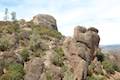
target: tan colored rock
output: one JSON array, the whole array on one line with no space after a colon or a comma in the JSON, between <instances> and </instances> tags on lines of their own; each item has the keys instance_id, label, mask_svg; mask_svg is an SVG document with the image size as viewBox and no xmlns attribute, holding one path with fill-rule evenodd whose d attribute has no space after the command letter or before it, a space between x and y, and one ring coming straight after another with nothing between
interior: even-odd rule
<instances>
[{"instance_id":1,"label":"tan colored rock","mask_svg":"<svg viewBox=\"0 0 120 80\"><path fill-rule=\"evenodd\" d=\"M75 26L74 33L74 38L76 42L79 42L85 45L89 48L90 48L90 52L93 58L94 58L95 54L96 55L95 51L96 51L99 45L100 38L98 34L98 30L95 28L94 27L88 28L88 29L87 31L84 27L78 26L76 28Z\"/></svg>"},{"instance_id":2,"label":"tan colored rock","mask_svg":"<svg viewBox=\"0 0 120 80\"><path fill-rule=\"evenodd\" d=\"M93 68L94 72L94 73L99 74L103 74L103 70L101 62L98 61L96 57L93 62L91 64L95 65L94 66L94 70Z\"/></svg>"},{"instance_id":3,"label":"tan colored rock","mask_svg":"<svg viewBox=\"0 0 120 80\"><path fill-rule=\"evenodd\" d=\"M100 39L99 35L96 33L98 32L92 31L89 29L88 30L85 34L85 40L87 44L87 46L91 48L92 49L93 48L98 47Z\"/></svg>"},{"instance_id":4,"label":"tan colored rock","mask_svg":"<svg viewBox=\"0 0 120 80\"><path fill-rule=\"evenodd\" d=\"M98 30L96 28L92 27L87 29L89 30L86 30L86 28L80 26L76 26L78 27L75 27L74 32L74 39L77 41L87 45L89 48L93 48L94 46L98 47L100 39L99 35L98 34Z\"/></svg>"},{"instance_id":5,"label":"tan colored rock","mask_svg":"<svg viewBox=\"0 0 120 80\"><path fill-rule=\"evenodd\" d=\"M115 74L113 74L109 75L109 79L106 80L120 80L120 73L119 72L115 72Z\"/></svg>"},{"instance_id":6,"label":"tan colored rock","mask_svg":"<svg viewBox=\"0 0 120 80\"><path fill-rule=\"evenodd\" d=\"M86 80L87 76L88 66L95 57L97 52L98 46L99 48L99 43L100 39L98 34L98 30L97 29L92 27L93 28L89 28L88 30L85 28L80 26L76 26L78 27L75 27L74 32L74 38L69 37L65 39L64 44L63 42L63 47L65 55L68 61L67 60L68 64L69 64L74 76L74 80ZM101 68L97 67L96 66L96 70L97 68L99 69Z\"/></svg>"},{"instance_id":7,"label":"tan colored rock","mask_svg":"<svg viewBox=\"0 0 120 80\"><path fill-rule=\"evenodd\" d=\"M64 48L65 54L69 59L69 56L76 55L83 59L89 63L90 63L91 59L90 56L91 58L90 50L85 44L81 43L76 43L75 40L74 40L71 38L66 38L63 44L64 44Z\"/></svg>"},{"instance_id":8,"label":"tan colored rock","mask_svg":"<svg viewBox=\"0 0 120 80\"><path fill-rule=\"evenodd\" d=\"M87 31L92 31L98 33L99 32L98 29L94 28L95 27L91 27L87 29L89 30Z\"/></svg>"},{"instance_id":9,"label":"tan colored rock","mask_svg":"<svg viewBox=\"0 0 120 80\"><path fill-rule=\"evenodd\" d=\"M40 80L41 76L44 71L44 66L43 59L39 58L33 58L33 59L26 63L24 67L25 73L26 73L24 79L25 80Z\"/></svg>"},{"instance_id":10,"label":"tan colored rock","mask_svg":"<svg viewBox=\"0 0 120 80\"><path fill-rule=\"evenodd\" d=\"M87 50L87 47L83 44L77 44L72 38L68 38L64 41L63 45L64 43L64 49L63 47L65 54L65 55L68 61L68 63L70 66L70 67L72 70L74 76L74 80L85 80L87 76L87 71L88 63L90 62L90 58L89 54L90 54L89 50Z\"/></svg>"},{"instance_id":11,"label":"tan colored rock","mask_svg":"<svg viewBox=\"0 0 120 80\"><path fill-rule=\"evenodd\" d=\"M51 76L53 80L62 80L63 76L61 68L54 65L51 65L48 71L52 74Z\"/></svg>"},{"instance_id":12,"label":"tan colored rock","mask_svg":"<svg viewBox=\"0 0 120 80\"><path fill-rule=\"evenodd\" d=\"M69 63L71 67L74 77L74 80L86 80L88 67L88 63L81 58L77 56L73 55L74 56L69 57Z\"/></svg>"},{"instance_id":13,"label":"tan colored rock","mask_svg":"<svg viewBox=\"0 0 120 80\"><path fill-rule=\"evenodd\" d=\"M41 25L45 27L47 27L51 29L57 30L57 26L55 18L53 16L45 14L39 14L35 16L34 15L32 22L37 25Z\"/></svg>"},{"instance_id":14,"label":"tan colored rock","mask_svg":"<svg viewBox=\"0 0 120 80\"><path fill-rule=\"evenodd\" d=\"M79 42L86 43L84 36L85 34L84 33L86 32L86 28L85 28L81 26L78 26L74 28L74 39Z\"/></svg>"}]
</instances>

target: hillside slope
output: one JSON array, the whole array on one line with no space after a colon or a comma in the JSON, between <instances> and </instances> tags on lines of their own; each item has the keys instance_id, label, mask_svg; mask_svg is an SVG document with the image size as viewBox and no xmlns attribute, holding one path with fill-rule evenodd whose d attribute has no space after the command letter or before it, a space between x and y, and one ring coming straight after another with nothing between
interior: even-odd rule
<instances>
[{"instance_id":1,"label":"hillside slope","mask_svg":"<svg viewBox=\"0 0 120 80\"><path fill-rule=\"evenodd\" d=\"M99 49L99 44L100 38L98 34L99 31L96 28L92 27L87 29L81 26L79 26L75 27L74 32L74 36L72 37L66 37L61 34L58 30L55 18L49 15L44 14L40 14L35 16L34 16L32 20L28 22L24 20L14 21L13 22L7 21L0 21L0 80L120 80L120 67L119 63L114 63L114 61L118 61L117 57L115 56L111 59L111 55L105 54L102 53L100 47Z\"/></svg>"}]
</instances>

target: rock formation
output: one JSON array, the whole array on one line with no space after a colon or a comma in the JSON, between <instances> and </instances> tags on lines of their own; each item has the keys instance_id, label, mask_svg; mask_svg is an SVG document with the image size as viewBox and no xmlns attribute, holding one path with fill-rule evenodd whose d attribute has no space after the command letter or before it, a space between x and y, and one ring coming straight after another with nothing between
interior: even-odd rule
<instances>
[{"instance_id":1,"label":"rock formation","mask_svg":"<svg viewBox=\"0 0 120 80\"><path fill-rule=\"evenodd\" d=\"M74 33L73 37L66 37L62 35L61 34L57 29L57 26L55 18L49 15L43 14L39 14L35 16L34 16L32 20L28 22L24 20L22 20L15 22L10 22L0 21L0 80L120 80L120 76L119 78L120 72L120 56L115 54L104 54L102 53L100 48L99 47L100 38L98 34L99 31L95 28L93 27L87 28L80 26L76 26L74 29Z\"/></svg>"},{"instance_id":2,"label":"rock formation","mask_svg":"<svg viewBox=\"0 0 120 80\"><path fill-rule=\"evenodd\" d=\"M45 67L44 66L43 60L39 58L33 58L33 59L26 63L24 68L26 73L24 80L40 80L41 76L44 71Z\"/></svg>"},{"instance_id":3,"label":"rock formation","mask_svg":"<svg viewBox=\"0 0 120 80\"><path fill-rule=\"evenodd\" d=\"M47 27L51 29L53 29L57 30L57 28L56 19L52 16L45 14L39 14L35 16L34 15L32 22L37 25L41 25Z\"/></svg>"},{"instance_id":4,"label":"rock formation","mask_svg":"<svg viewBox=\"0 0 120 80\"><path fill-rule=\"evenodd\" d=\"M98 47L99 47L99 43L100 39L98 34L98 30L97 29L92 27L93 28L89 28L87 29L83 27L79 26L77 26L76 28L75 26L74 33L74 38L66 38L64 42L64 47L65 55L67 58L73 72L75 77L74 80L86 80L87 76L88 66L94 58Z\"/></svg>"}]
</instances>

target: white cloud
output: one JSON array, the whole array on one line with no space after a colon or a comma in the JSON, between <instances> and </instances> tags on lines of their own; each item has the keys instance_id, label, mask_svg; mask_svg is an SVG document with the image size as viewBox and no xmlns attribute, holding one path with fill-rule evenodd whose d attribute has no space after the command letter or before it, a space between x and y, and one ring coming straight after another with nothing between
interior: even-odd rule
<instances>
[{"instance_id":1,"label":"white cloud","mask_svg":"<svg viewBox=\"0 0 120 80\"><path fill-rule=\"evenodd\" d=\"M60 30L64 33L68 35L74 34L72 33L74 25L73 27L73 25L77 24L82 25L87 27L92 26L93 26L99 29L100 30L101 42L100 44L120 44L120 38L115 36L116 34L120 34L120 22L119 24L120 18L120 4L119 6L120 1L118 0L90 0L92 1L90 5L83 7L76 7L76 9L72 9L69 11L65 13L63 13L64 18L63 18L65 23L67 27L66 30L62 29Z\"/></svg>"}]
</instances>

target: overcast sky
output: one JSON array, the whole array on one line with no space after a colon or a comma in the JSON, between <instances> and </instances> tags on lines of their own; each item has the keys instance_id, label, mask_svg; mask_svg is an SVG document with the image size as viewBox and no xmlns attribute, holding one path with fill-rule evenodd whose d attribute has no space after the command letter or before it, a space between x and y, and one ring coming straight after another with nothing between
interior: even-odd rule
<instances>
[{"instance_id":1,"label":"overcast sky","mask_svg":"<svg viewBox=\"0 0 120 80\"><path fill-rule=\"evenodd\" d=\"M65 35L68 36L72 36L73 34L73 30L75 26L79 25L87 27L87 28L91 26L94 27L98 28L100 32L101 42L99 43L103 45L114 44L120 44L120 6L120 0L0 0L0 20L4 19L3 18L4 13L4 9L7 8L9 9L9 12L14 11L17 13L17 17L18 19L23 18L27 20L31 20L34 15L41 13L49 14L55 17L57 20L58 27L60 32Z\"/></svg>"}]
</instances>

